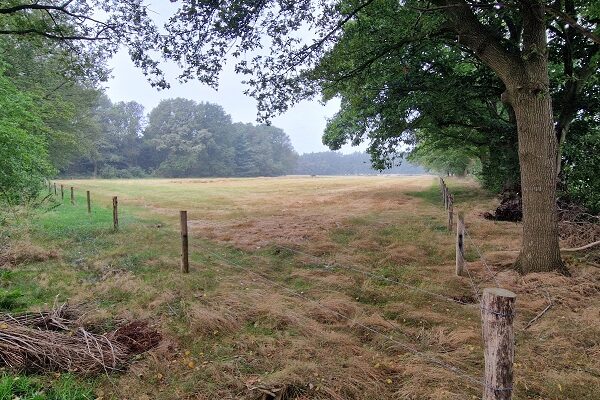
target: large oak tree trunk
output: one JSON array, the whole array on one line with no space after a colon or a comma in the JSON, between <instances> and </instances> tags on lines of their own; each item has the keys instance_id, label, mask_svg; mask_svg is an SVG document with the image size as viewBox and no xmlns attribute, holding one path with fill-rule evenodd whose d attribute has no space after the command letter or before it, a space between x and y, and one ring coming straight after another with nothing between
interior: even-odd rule
<instances>
[{"instance_id":1,"label":"large oak tree trunk","mask_svg":"<svg viewBox=\"0 0 600 400\"><path fill-rule=\"evenodd\" d=\"M536 84L516 91L511 103L515 112L517 121L523 209L523 240L521 253L515 265L522 273L553 271L568 273L560 256L556 199L557 147L558 145L554 127L550 94L545 90L536 90Z\"/></svg>"}]
</instances>

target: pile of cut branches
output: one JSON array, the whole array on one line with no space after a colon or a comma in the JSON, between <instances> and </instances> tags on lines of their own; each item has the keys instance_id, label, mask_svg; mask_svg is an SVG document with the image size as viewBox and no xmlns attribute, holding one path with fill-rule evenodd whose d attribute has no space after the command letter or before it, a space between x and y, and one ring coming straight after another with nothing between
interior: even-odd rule
<instances>
[{"instance_id":1,"label":"pile of cut branches","mask_svg":"<svg viewBox=\"0 0 600 400\"><path fill-rule=\"evenodd\" d=\"M156 346L161 341L161 335L144 321L134 321L120 327L114 331L102 334L93 333L78 325L74 318L77 314L76 310L64 305L47 312L12 315L6 314L0 315L0 365L19 371L66 371L84 374L92 374L123 369L131 358Z\"/></svg>"},{"instance_id":2,"label":"pile of cut branches","mask_svg":"<svg viewBox=\"0 0 600 400\"><path fill-rule=\"evenodd\" d=\"M501 201L500 204L493 213L487 212L483 214L484 218L491 220L518 222L522 220L522 204L521 195L519 192L512 190L504 190L500 196Z\"/></svg>"}]
</instances>

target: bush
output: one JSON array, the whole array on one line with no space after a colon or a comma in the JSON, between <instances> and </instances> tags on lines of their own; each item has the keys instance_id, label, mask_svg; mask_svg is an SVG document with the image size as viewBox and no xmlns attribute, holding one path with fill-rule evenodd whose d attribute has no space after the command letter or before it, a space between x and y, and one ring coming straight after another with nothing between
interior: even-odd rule
<instances>
[{"instance_id":1,"label":"bush","mask_svg":"<svg viewBox=\"0 0 600 400\"><path fill-rule=\"evenodd\" d=\"M73 375L69 374L60 375L58 379L54 380L47 385L43 384L42 379L34 377L7 375L0 375L0 400L12 400L16 399L27 400L91 400L96 398L90 385L77 381Z\"/></svg>"},{"instance_id":2,"label":"bush","mask_svg":"<svg viewBox=\"0 0 600 400\"><path fill-rule=\"evenodd\" d=\"M46 177L54 173L53 169L48 159L45 126L35 111L35 105L30 97L17 89L4 75L0 65L0 201L13 205L25 203L37 197L44 186Z\"/></svg>"},{"instance_id":3,"label":"bush","mask_svg":"<svg viewBox=\"0 0 600 400\"><path fill-rule=\"evenodd\" d=\"M563 153L565 161L563 169L564 188L566 189L566 195L571 199L582 204L594 213L600 213L600 176L597 171L600 171L600 129L588 131L585 135L574 135L566 142Z\"/></svg>"},{"instance_id":4,"label":"bush","mask_svg":"<svg viewBox=\"0 0 600 400\"><path fill-rule=\"evenodd\" d=\"M102 167L99 171L99 177L106 179L123 179L142 178L147 176L146 172L140 167L134 167L126 169L118 169L113 166L109 165L108 166Z\"/></svg>"}]
</instances>

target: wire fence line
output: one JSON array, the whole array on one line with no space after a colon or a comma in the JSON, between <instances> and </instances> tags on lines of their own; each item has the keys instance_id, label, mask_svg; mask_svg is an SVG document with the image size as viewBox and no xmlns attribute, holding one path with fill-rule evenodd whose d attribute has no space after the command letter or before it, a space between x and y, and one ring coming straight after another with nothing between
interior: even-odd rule
<instances>
[{"instance_id":1,"label":"wire fence line","mask_svg":"<svg viewBox=\"0 0 600 400\"><path fill-rule=\"evenodd\" d=\"M383 332L360 322L355 319L332 308L326 306L302 293L289 288L285 285L270 278L266 275L236 263L215 252L205 249L204 252L219 260L224 264L258 277L272 286L275 286L294 296L314 305L323 310L326 310L349 322L362 328L396 345L422 359L455 374L471 384L471 387L479 388L485 385L483 380L473 376L464 370L443 360L425 353L411 345L401 341L392 335ZM396 328L391 322L392 328Z\"/></svg>"},{"instance_id":2,"label":"wire fence line","mask_svg":"<svg viewBox=\"0 0 600 400\"><path fill-rule=\"evenodd\" d=\"M498 273L493 271L483 254L481 248L473 238L469 230L464 227L464 232L472 246L475 250L482 264L489 275L487 279L482 280L479 282L487 282L487 280L491 279L497 287L502 288L501 284L497 278ZM540 295L546 299L547 304L539 315L541 315L554 305L554 300L551 296L547 287L540 282L534 282L534 290ZM473 277L468 268L466 260L465 261L465 267L472 287L478 298L481 299L479 292L479 286L475 284ZM526 285L525 278L521 276L521 282ZM526 330L530 325L537 317L524 327ZM446 186L443 178L440 177L442 185ZM455 202L453 196L451 202ZM447 186L445 191L449 192Z\"/></svg>"},{"instance_id":3,"label":"wire fence line","mask_svg":"<svg viewBox=\"0 0 600 400\"><path fill-rule=\"evenodd\" d=\"M333 314L357 326L394 344L427 362L449 371L462 379L472 387L480 388L485 387L495 390L513 390L513 388L492 388L486 384L485 380L475 377L472 372L468 372L469 366L455 360L451 363L423 351L413 345L400 340L396 337L395 333L400 334L410 340L415 340L400 330L399 326L386 319L382 318L392 329L392 334L382 331L360 322L354 318L321 303L307 296L303 292L299 292L288 287L284 284L273 279L267 275L246 267L237 262L229 260L219 253L205 249L204 253L212 256L224 265L232 267L258 277L270 285L279 288L295 297L299 298ZM483 310L480 305L467 302L445 294L432 291L375 273L354 265L345 265L335 262L331 263L325 262L318 256L282 245L274 244L279 248L317 260L328 269L333 267L358 273L370 278L396 285L455 304L468 307L469 310L479 308L481 312L491 310ZM497 285L500 286L495 274L483 257L482 253L467 231L464 230L475 248L483 264ZM482 300L479 288L467 266L466 269L471 287L477 299ZM340 293L334 290L331 292Z\"/></svg>"},{"instance_id":4,"label":"wire fence line","mask_svg":"<svg viewBox=\"0 0 600 400\"><path fill-rule=\"evenodd\" d=\"M481 301L481 294L479 289L480 289L479 285L475 283L474 279L468 267L468 263L465 259L464 265L464 269L466 270L469 280L470 284L475 296L478 301Z\"/></svg>"},{"instance_id":5,"label":"wire fence line","mask_svg":"<svg viewBox=\"0 0 600 400\"><path fill-rule=\"evenodd\" d=\"M502 287L496 276L497 275L491 268L487 262L480 248L475 242L467 229L465 228L464 232L468 238L471 243L473 247L476 251L478 255L480 260L489 274L490 274L490 277L494 282L497 287Z\"/></svg>"},{"instance_id":6,"label":"wire fence line","mask_svg":"<svg viewBox=\"0 0 600 400\"><path fill-rule=\"evenodd\" d=\"M359 273L371 278L383 281L410 289L420 293L435 297L439 299L469 307L477 307L477 305L463 301L459 299L439 293L430 291L413 285L408 284L397 279L393 279L364 270L355 266L345 265L333 262L334 263L322 263L329 266L332 265L339 268ZM320 261L322 261L321 258L315 255L278 244L274 244L274 246Z\"/></svg>"}]
</instances>

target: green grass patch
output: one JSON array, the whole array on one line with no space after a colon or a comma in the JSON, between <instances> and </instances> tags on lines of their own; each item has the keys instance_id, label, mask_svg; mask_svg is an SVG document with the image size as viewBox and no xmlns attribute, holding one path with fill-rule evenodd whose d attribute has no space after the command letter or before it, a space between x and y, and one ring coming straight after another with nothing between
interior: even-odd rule
<instances>
[{"instance_id":1,"label":"green grass patch","mask_svg":"<svg viewBox=\"0 0 600 400\"><path fill-rule=\"evenodd\" d=\"M0 400L92 400L96 398L91 384L77 379L72 374L63 374L54 379L50 380L42 377L33 377L17 375L4 374L0 376Z\"/></svg>"},{"instance_id":2,"label":"green grass patch","mask_svg":"<svg viewBox=\"0 0 600 400\"><path fill-rule=\"evenodd\" d=\"M16 312L23 311L33 306L47 303L50 304L56 299L63 302L66 298L66 295L76 288L77 276L73 271L66 271L57 267L56 263L46 263L50 268L54 268L65 273L61 274L40 272L35 269L27 268L0 271L0 310L4 312Z\"/></svg>"},{"instance_id":3,"label":"green grass patch","mask_svg":"<svg viewBox=\"0 0 600 400\"><path fill-rule=\"evenodd\" d=\"M494 195L478 187L471 185L468 186L461 182L447 182L450 193L454 196L454 203L457 204L468 202L481 201L490 199L494 197ZM439 185L436 183L424 190L418 191L410 191L406 192L407 195L424 200L428 203L443 206L442 197Z\"/></svg>"},{"instance_id":4,"label":"green grass patch","mask_svg":"<svg viewBox=\"0 0 600 400\"><path fill-rule=\"evenodd\" d=\"M0 289L0 311L5 312L12 312L17 311L25 307L27 305L22 300L23 295L20 291L16 290L10 290Z\"/></svg>"},{"instance_id":5,"label":"green grass patch","mask_svg":"<svg viewBox=\"0 0 600 400\"><path fill-rule=\"evenodd\" d=\"M275 332L271 327L267 326L267 324L262 321L256 321L254 322L248 322L245 326L245 332L252 336L274 336Z\"/></svg>"},{"instance_id":6,"label":"green grass patch","mask_svg":"<svg viewBox=\"0 0 600 400\"><path fill-rule=\"evenodd\" d=\"M418 191L407 191L406 194L412 197L421 199L431 204L437 204L435 205L441 204L442 200L442 196L438 184L433 184L428 188L424 190Z\"/></svg>"},{"instance_id":7,"label":"green grass patch","mask_svg":"<svg viewBox=\"0 0 600 400\"><path fill-rule=\"evenodd\" d=\"M338 244L343 245L347 245L357 236L357 231L350 227L348 228L339 228L331 230L330 236L333 241Z\"/></svg>"},{"instance_id":8,"label":"green grass patch","mask_svg":"<svg viewBox=\"0 0 600 400\"><path fill-rule=\"evenodd\" d=\"M103 294L98 296L98 305L102 307L108 308L113 306L117 304L127 302L133 298L133 293L116 287L111 287Z\"/></svg>"}]
</instances>

